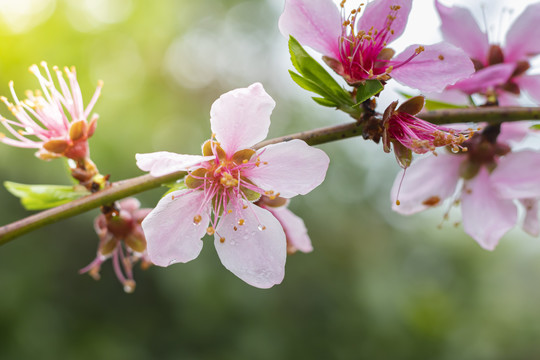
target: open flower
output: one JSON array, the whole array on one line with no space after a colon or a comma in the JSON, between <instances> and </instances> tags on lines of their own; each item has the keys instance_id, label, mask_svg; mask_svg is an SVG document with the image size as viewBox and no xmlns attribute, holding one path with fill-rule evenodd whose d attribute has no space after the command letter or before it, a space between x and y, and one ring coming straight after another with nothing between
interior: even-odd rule
<instances>
[{"instance_id":1,"label":"open flower","mask_svg":"<svg viewBox=\"0 0 540 360\"><path fill-rule=\"evenodd\" d=\"M401 35L404 31L413 0L374 0L369 2L363 10L360 6L349 14L345 14L344 5L346 1L342 1L340 11L331 0L286 0L284 11L279 20L279 27L282 34L294 36L299 42L323 54L325 62L352 86L370 79L387 80L391 77L403 84L427 92L437 92L474 72L474 66L463 51L449 44L441 43L427 46L411 45L400 54L394 57L394 51L386 46Z\"/></svg>"},{"instance_id":2,"label":"open flower","mask_svg":"<svg viewBox=\"0 0 540 360\"><path fill-rule=\"evenodd\" d=\"M56 67L52 68L56 75L60 90L55 87L54 81L45 62L40 63L45 71L46 76L42 75L37 65L31 65L30 70L39 80L42 90L33 92L27 91L27 99L20 101L14 90L13 81L9 83L14 103L9 102L4 96L0 98L16 118L16 120L0 119L3 125L13 137L0 133L0 141L8 145L25 148L34 148L39 149L35 155L45 160L63 156L77 161L81 161L88 157L88 138L92 136L95 130L98 116L94 114L89 122L87 119L100 94L103 85L100 81L94 94L88 105L84 108L81 90L78 84L74 67L64 69L69 82L66 82L61 71Z\"/></svg>"},{"instance_id":3,"label":"open flower","mask_svg":"<svg viewBox=\"0 0 540 360\"><path fill-rule=\"evenodd\" d=\"M274 101L264 90L261 84L256 83L247 88L236 89L223 95L212 104L210 121L213 137L202 145L203 156L183 155L166 152L146 154L137 154L137 165L155 177L177 171L189 171L184 181L187 189L175 191L163 197L142 224L148 243L148 253L152 262L160 266L167 266L179 262L187 262L197 257L201 251L203 243L200 239L206 234L213 235L216 249L221 261L225 267L250 285L262 288L268 288L283 281L286 256L286 236L278 220L268 211L254 204L261 196L290 198L296 195L308 193L323 181L330 160L323 151L308 146L304 141L296 140L266 146L256 151L252 147L266 137L270 123L270 115L275 105Z\"/></svg>"},{"instance_id":4,"label":"open flower","mask_svg":"<svg viewBox=\"0 0 540 360\"><path fill-rule=\"evenodd\" d=\"M463 49L473 61L476 71L470 78L462 80L448 88L456 89L468 94L489 92L494 91L500 105L517 105L516 96L523 90L535 101L540 103L540 75L533 75L526 73L530 66L529 60L540 53L540 28L538 24L540 20L540 3L530 4L515 21L507 32L504 45L491 43L486 33L482 31L469 10L458 6L448 7L441 4L439 0L436 0L436 7L441 19L441 30L445 40Z\"/></svg>"},{"instance_id":5,"label":"open flower","mask_svg":"<svg viewBox=\"0 0 540 360\"><path fill-rule=\"evenodd\" d=\"M383 117L383 143L384 151L388 153L391 149L390 144L393 144L395 156L401 167L405 168L409 166L412 160L412 153L423 154L430 151L435 152L436 148L446 146L451 147L456 153L461 148L461 144L471 137L473 130L460 131L450 128L432 124L415 116L423 109L425 101L423 95L410 98L397 108L398 101L391 103L385 111Z\"/></svg>"},{"instance_id":6,"label":"open flower","mask_svg":"<svg viewBox=\"0 0 540 360\"><path fill-rule=\"evenodd\" d=\"M126 198L115 204L115 207L104 209L105 211L96 218L94 222L94 228L100 239L96 258L87 266L79 271L82 273L89 273L94 279L99 280L100 275L101 264L111 257L115 274L124 287L124 290L129 293L135 291L135 282L133 276L133 266L136 262L141 261L141 265L144 269L151 265L146 250L146 240L141 225L141 223L151 210L148 208L140 208L140 202L134 198Z\"/></svg>"},{"instance_id":7,"label":"open flower","mask_svg":"<svg viewBox=\"0 0 540 360\"><path fill-rule=\"evenodd\" d=\"M476 134L464 144L469 151L457 154L442 153L437 156L429 156L414 162L407 170L403 178L403 172L396 177L392 191L393 210L406 215L413 214L441 204L445 199L452 198L452 203L461 203L464 230L485 249L493 250L502 236L516 224L518 211L514 200L520 200L526 207L528 215L523 228L530 233L534 233L538 227L537 204L533 199L540 197L540 186L533 189L523 187L519 193L519 185L531 180L538 168L529 166L526 162L518 162L513 159L535 159L536 164L540 164L540 153L512 152L510 145L519 141L526 135L528 123L504 123L499 127L486 127L483 132ZM513 172L513 168L523 168L521 173Z\"/></svg>"}]
</instances>

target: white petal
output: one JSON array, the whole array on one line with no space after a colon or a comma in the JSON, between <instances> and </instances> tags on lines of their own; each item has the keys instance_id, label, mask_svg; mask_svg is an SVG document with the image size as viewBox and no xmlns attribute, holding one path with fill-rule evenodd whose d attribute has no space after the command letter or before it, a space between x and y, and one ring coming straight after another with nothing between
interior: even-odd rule
<instances>
[{"instance_id":1,"label":"white petal","mask_svg":"<svg viewBox=\"0 0 540 360\"><path fill-rule=\"evenodd\" d=\"M156 207L146 217L142 223L147 242L147 249L150 260L155 264L161 266L168 266L174 263L180 262L184 263L190 261L198 256L203 246L201 239L205 234L209 220L207 207L200 209L204 196L204 192L200 191L180 190L166 195L158 203ZM195 215L201 215L201 220L198 225L193 224Z\"/></svg>"},{"instance_id":2,"label":"white petal","mask_svg":"<svg viewBox=\"0 0 540 360\"><path fill-rule=\"evenodd\" d=\"M162 151L160 152L142 154L136 154L137 166L144 171L149 171L152 176L157 177L179 171L185 171L205 161L212 160L214 156L185 155Z\"/></svg>"},{"instance_id":3,"label":"white petal","mask_svg":"<svg viewBox=\"0 0 540 360\"><path fill-rule=\"evenodd\" d=\"M223 265L234 274L250 285L261 288L269 288L283 281L286 257L286 240L284 232L279 222L270 212L255 205L249 204L243 215L244 225L238 225L235 213L227 214L222 217L216 230L215 241L216 250ZM220 241L221 237L225 238L224 242ZM237 231L233 230L236 225Z\"/></svg>"},{"instance_id":4,"label":"white petal","mask_svg":"<svg viewBox=\"0 0 540 360\"><path fill-rule=\"evenodd\" d=\"M490 181L489 174L485 168L482 168L476 177L465 183L461 198L462 202L462 208L463 224L465 232L475 240L485 249L492 250L496 247L501 237L515 225L517 221L517 209L512 200L502 199L498 197Z\"/></svg>"},{"instance_id":5,"label":"white petal","mask_svg":"<svg viewBox=\"0 0 540 360\"><path fill-rule=\"evenodd\" d=\"M403 178L403 170L397 175L391 192L392 208L393 210L405 215L413 214L427 209L440 204L454 193L459 177L459 166L465 157L458 155L440 154L437 156L429 155L425 158L413 161L412 165L407 169ZM401 182L401 187L398 198L398 191ZM395 204L399 199L400 205Z\"/></svg>"},{"instance_id":6,"label":"white petal","mask_svg":"<svg viewBox=\"0 0 540 360\"><path fill-rule=\"evenodd\" d=\"M275 101L266 93L263 87L260 83L256 83L246 88L236 89L226 93L213 103L211 110L211 128L221 146L228 156L231 156L238 150L249 148L266 138L270 124L270 116L275 105Z\"/></svg>"},{"instance_id":7,"label":"white petal","mask_svg":"<svg viewBox=\"0 0 540 360\"><path fill-rule=\"evenodd\" d=\"M324 151L307 145L304 141L298 140L291 140L291 141L270 145L259 150L257 154L261 162L260 166L249 170L244 173L246 177L264 190L270 190L280 194L281 197L289 198L299 194L305 195L323 182L329 163L329 159Z\"/></svg>"}]
</instances>

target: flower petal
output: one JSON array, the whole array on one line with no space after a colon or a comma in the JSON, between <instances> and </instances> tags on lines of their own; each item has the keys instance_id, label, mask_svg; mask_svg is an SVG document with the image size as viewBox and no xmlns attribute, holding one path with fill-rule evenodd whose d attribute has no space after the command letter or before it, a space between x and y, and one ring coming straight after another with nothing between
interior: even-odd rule
<instances>
[{"instance_id":1,"label":"flower petal","mask_svg":"<svg viewBox=\"0 0 540 360\"><path fill-rule=\"evenodd\" d=\"M204 198L204 191L179 190L171 193L162 198L154 209L146 217L142 223L147 242L147 249L150 260L157 265L165 267L178 262L184 263L192 260L198 256L203 246L201 239L205 235L209 218L207 208L200 209ZM198 214L202 218L198 225L194 225L194 218Z\"/></svg>"},{"instance_id":2,"label":"flower petal","mask_svg":"<svg viewBox=\"0 0 540 360\"><path fill-rule=\"evenodd\" d=\"M152 176L156 177L172 173L178 171L184 171L205 161L213 159L213 156L185 155L162 151L159 152L140 154L136 154L137 166L144 171L149 171Z\"/></svg>"},{"instance_id":3,"label":"flower petal","mask_svg":"<svg viewBox=\"0 0 540 360\"><path fill-rule=\"evenodd\" d=\"M448 85L452 84L471 75L474 71L474 67L468 56L461 50L449 44L443 43L439 43L433 45L425 46L423 51L410 61L402 65L397 65L391 73L392 78L404 85L418 89L423 92L440 92ZM391 61L398 64L403 62L410 58L415 52L419 45L411 45Z\"/></svg>"},{"instance_id":4,"label":"flower petal","mask_svg":"<svg viewBox=\"0 0 540 360\"><path fill-rule=\"evenodd\" d=\"M525 75L515 78L515 82L517 83L521 90L525 91L529 97L533 100L538 104L540 104L540 73L535 75Z\"/></svg>"},{"instance_id":5,"label":"flower petal","mask_svg":"<svg viewBox=\"0 0 540 360\"><path fill-rule=\"evenodd\" d=\"M438 205L453 194L459 179L459 166L464 159L462 156L446 154L440 154L437 156L429 155L425 158L414 161L411 166L407 169L403 178L403 170L398 174L395 180L391 191L392 207L393 210L402 214L408 215L416 213ZM395 204L399 199L400 205ZM398 189L400 191L398 199ZM401 189L399 189L401 182Z\"/></svg>"},{"instance_id":6,"label":"flower petal","mask_svg":"<svg viewBox=\"0 0 540 360\"><path fill-rule=\"evenodd\" d=\"M509 199L540 198L540 153L532 150L524 150L526 151L513 152L501 158L498 165L491 175L491 179L493 186L502 198Z\"/></svg>"},{"instance_id":7,"label":"flower petal","mask_svg":"<svg viewBox=\"0 0 540 360\"><path fill-rule=\"evenodd\" d=\"M498 198L492 185L488 171L483 167L475 178L466 182L461 196L463 223L464 229L466 233L479 243L482 248L493 251L502 236L516 224L517 220L517 209L512 200Z\"/></svg>"},{"instance_id":8,"label":"flower petal","mask_svg":"<svg viewBox=\"0 0 540 360\"><path fill-rule=\"evenodd\" d=\"M540 3L536 3L528 6L514 22L513 24L506 34L506 41L504 49L505 62L513 62L523 60L528 56L532 56L540 53L540 42L536 40L540 38L540 28L538 25L540 22Z\"/></svg>"},{"instance_id":9,"label":"flower petal","mask_svg":"<svg viewBox=\"0 0 540 360\"><path fill-rule=\"evenodd\" d=\"M521 106L520 102L519 101L519 96L517 96L511 93L497 89L496 88L497 94L497 99L499 106Z\"/></svg>"},{"instance_id":10,"label":"flower petal","mask_svg":"<svg viewBox=\"0 0 540 360\"><path fill-rule=\"evenodd\" d=\"M525 208L525 216L522 227L524 231L531 235L537 237L540 233L540 222L538 216L538 199L521 199L520 201Z\"/></svg>"},{"instance_id":11,"label":"flower petal","mask_svg":"<svg viewBox=\"0 0 540 360\"><path fill-rule=\"evenodd\" d=\"M237 150L246 149L265 139L267 135L270 124L270 116L275 104L274 100L266 93L263 87L260 83L256 83L246 88L241 88L230 91L224 94L217 100L213 104L211 108L211 128L221 146L228 156L232 156Z\"/></svg>"},{"instance_id":12,"label":"flower petal","mask_svg":"<svg viewBox=\"0 0 540 360\"><path fill-rule=\"evenodd\" d=\"M309 192L322 183L325 177L329 162L329 158L322 150L311 147L301 140L292 140L287 142L270 145L258 150L257 155L260 160L260 166L245 171L245 176L250 180L263 189L274 191L275 194L279 193L281 197L288 198L301 194L303 195Z\"/></svg>"},{"instance_id":13,"label":"flower petal","mask_svg":"<svg viewBox=\"0 0 540 360\"><path fill-rule=\"evenodd\" d=\"M528 121L521 121L517 122L503 122L501 125L501 129L500 133L497 138L498 142L503 144L514 145L520 142L530 133L530 129L531 123Z\"/></svg>"},{"instance_id":14,"label":"flower petal","mask_svg":"<svg viewBox=\"0 0 540 360\"><path fill-rule=\"evenodd\" d=\"M453 85L449 86L449 89L458 89L468 94L472 94L478 92L483 92L489 88L506 83L514 71L515 68L515 64L497 64L480 70L478 71L468 78L459 81Z\"/></svg>"},{"instance_id":15,"label":"flower petal","mask_svg":"<svg viewBox=\"0 0 540 360\"><path fill-rule=\"evenodd\" d=\"M435 5L441 19L441 31L445 40L462 49L472 58L480 61L486 64L489 47L489 43L488 36L479 27L474 17L468 9L456 6L450 7L446 7L436 0Z\"/></svg>"},{"instance_id":16,"label":"flower petal","mask_svg":"<svg viewBox=\"0 0 540 360\"><path fill-rule=\"evenodd\" d=\"M393 32L389 34L388 43L401 36L405 29L412 5L412 0L375 0L369 2L361 15L357 21L357 29L366 31L367 33L372 28L380 31L388 27L388 16L391 15L391 7L396 5L400 7L395 14L395 18L390 27Z\"/></svg>"},{"instance_id":17,"label":"flower petal","mask_svg":"<svg viewBox=\"0 0 540 360\"><path fill-rule=\"evenodd\" d=\"M286 0L284 11L280 17L278 25L282 34L287 37L291 35L297 39L301 44L306 45L323 54L339 60L339 38L341 35L341 16L337 7L331 0Z\"/></svg>"},{"instance_id":18,"label":"flower petal","mask_svg":"<svg viewBox=\"0 0 540 360\"><path fill-rule=\"evenodd\" d=\"M303 220L292 212L285 206L279 207L264 207L274 215L281 224L284 230L288 242L295 248L305 253L313 251L312 243L308 235L306 227Z\"/></svg>"},{"instance_id":19,"label":"flower petal","mask_svg":"<svg viewBox=\"0 0 540 360\"><path fill-rule=\"evenodd\" d=\"M238 227L235 213L226 214L220 219L215 236L215 246L222 264L231 272L250 285L261 288L269 288L282 282L284 275L286 256L286 238L280 223L270 212L255 205L249 204L248 209L243 212L244 225ZM265 226L264 230L259 230L259 226ZM224 242L220 241L221 237L225 238ZM237 231L233 230L236 225Z\"/></svg>"}]
</instances>

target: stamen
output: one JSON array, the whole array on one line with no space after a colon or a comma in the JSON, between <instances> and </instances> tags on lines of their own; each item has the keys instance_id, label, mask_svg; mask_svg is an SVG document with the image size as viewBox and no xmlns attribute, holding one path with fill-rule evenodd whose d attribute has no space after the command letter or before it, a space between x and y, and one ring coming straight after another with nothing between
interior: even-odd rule
<instances>
[{"instance_id":1,"label":"stamen","mask_svg":"<svg viewBox=\"0 0 540 360\"><path fill-rule=\"evenodd\" d=\"M202 220L202 216L200 215L195 215L193 219L193 224L195 225L199 225Z\"/></svg>"}]
</instances>

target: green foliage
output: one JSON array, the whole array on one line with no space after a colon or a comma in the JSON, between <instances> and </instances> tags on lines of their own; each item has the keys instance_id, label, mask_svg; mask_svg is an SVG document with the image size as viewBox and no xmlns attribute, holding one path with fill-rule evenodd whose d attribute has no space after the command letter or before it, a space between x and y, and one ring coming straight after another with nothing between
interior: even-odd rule
<instances>
[{"instance_id":1,"label":"green foliage","mask_svg":"<svg viewBox=\"0 0 540 360\"><path fill-rule=\"evenodd\" d=\"M373 96L379 93L384 88L382 84L379 80L366 80L365 85L357 87L357 92L356 99L357 103L356 106L361 105L360 104L369 99Z\"/></svg>"},{"instance_id":2,"label":"green foliage","mask_svg":"<svg viewBox=\"0 0 540 360\"><path fill-rule=\"evenodd\" d=\"M313 98L316 102L322 105L331 107L350 106L354 105L349 93L343 89L339 83L315 60L307 53L294 37L291 36L289 40L289 48L291 59L293 65L300 75L292 71L289 71L293 80L301 87L309 91L316 93L321 96L323 100L319 98Z\"/></svg>"},{"instance_id":3,"label":"green foliage","mask_svg":"<svg viewBox=\"0 0 540 360\"><path fill-rule=\"evenodd\" d=\"M6 181L4 184L5 188L13 195L20 198L21 203L26 210L39 210L46 209L61 205L89 194L89 191L82 187L74 186L52 185L33 185L23 184Z\"/></svg>"}]
</instances>

